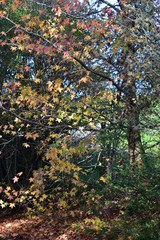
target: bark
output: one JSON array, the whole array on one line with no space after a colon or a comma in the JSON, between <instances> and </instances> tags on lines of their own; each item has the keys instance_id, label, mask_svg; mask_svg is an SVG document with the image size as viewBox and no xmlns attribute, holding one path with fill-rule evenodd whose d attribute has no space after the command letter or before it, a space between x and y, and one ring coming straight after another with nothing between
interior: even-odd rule
<instances>
[{"instance_id":1,"label":"bark","mask_svg":"<svg viewBox=\"0 0 160 240\"><path fill-rule=\"evenodd\" d=\"M132 66L133 50L132 52L131 48L127 55L126 62L127 62L126 67L126 77L124 81L125 91L125 96L126 112L127 130L128 150L129 159L130 163L133 163L137 161L140 161L140 154L145 152L142 145L140 132L139 119L139 112L137 106L137 93L135 81L134 76L134 71L131 66Z\"/></svg>"},{"instance_id":2,"label":"bark","mask_svg":"<svg viewBox=\"0 0 160 240\"><path fill-rule=\"evenodd\" d=\"M135 92L131 92L128 88L128 93L130 93L130 96L127 96L126 99L126 106L127 112L126 110L127 116L126 114L127 122L127 132L128 148L128 152L130 164L140 160L139 156L140 156L141 153L144 153L144 150L142 145L140 132L139 123L139 114L136 105L136 96L132 100L132 94L136 94Z\"/></svg>"},{"instance_id":3,"label":"bark","mask_svg":"<svg viewBox=\"0 0 160 240\"><path fill-rule=\"evenodd\" d=\"M137 65L136 67L137 55L137 49L136 45L133 40L130 36L130 31L128 31L128 29L133 28L135 24L136 16L136 12L129 11L127 10L129 9L124 7L126 6L121 3L123 2L119 0L120 7L123 12L122 24L124 28L123 31L125 32L124 37L124 43L127 43L127 50L125 55L124 66L124 77L125 75L123 82L125 98L125 106L126 114L125 116L127 124L127 134L128 148L128 152L129 160L131 164L135 162L141 162L140 158L140 154L144 153L144 151L141 140L139 121L139 111L137 105L137 96L136 81L137 81L136 77ZM131 5L136 7L136 1L128 1L128 4L133 4Z\"/></svg>"}]
</instances>

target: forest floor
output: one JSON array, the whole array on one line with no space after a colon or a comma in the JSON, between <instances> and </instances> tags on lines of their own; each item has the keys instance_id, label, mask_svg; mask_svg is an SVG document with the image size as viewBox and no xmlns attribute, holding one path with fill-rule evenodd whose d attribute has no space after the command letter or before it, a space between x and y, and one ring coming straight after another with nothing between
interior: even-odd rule
<instances>
[{"instance_id":1,"label":"forest floor","mask_svg":"<svg viewBox=\"0 0 160 240\"><path fill-rule=\"evenodd\" d=\"M23 214L19 213L13 213L7 216L1 217L0 218L0 239L11 240L78 240L82 239L87 240L93 240L97 238L86 236L74 231L72 225L74 223L75 219L64 219L63 215L45 216L37 217L39 216L28 217Z\"/></svg>"}]
</instances>

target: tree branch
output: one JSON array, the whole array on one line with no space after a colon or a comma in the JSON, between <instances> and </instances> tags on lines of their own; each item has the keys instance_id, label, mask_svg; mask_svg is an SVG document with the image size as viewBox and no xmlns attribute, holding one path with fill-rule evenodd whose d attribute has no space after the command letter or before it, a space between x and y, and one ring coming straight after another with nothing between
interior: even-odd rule
<instances>
[{"instance_id":1,"label":"tree branch","mask_svg":"<svg viewBox=\"0 0 160 240\"><path fill-rule=\"evenodd\" d=\"M73 56L73 57L76 61L80 63L81 67L82 66L88 71L92 72L93 74L103 78L107 80L108 81L112 82L112 83L117 89L118 90L121 92L125 92L124 91L113 79L106 75L100 72L98 72L87 66L84 62L77 58L78 57Z\"/></svg>"},{"instance_id":2,"label":"tree branch","mask_svg":"<svg viewBox=\"0 0 160 240\"><path fill-rule=\"evenodd\" d=\"M115 10L115 11L120 12L120 10L114 5L110 3L106 0L101 0L101 2L107 5Z\"/></svg>"}]
</instances>

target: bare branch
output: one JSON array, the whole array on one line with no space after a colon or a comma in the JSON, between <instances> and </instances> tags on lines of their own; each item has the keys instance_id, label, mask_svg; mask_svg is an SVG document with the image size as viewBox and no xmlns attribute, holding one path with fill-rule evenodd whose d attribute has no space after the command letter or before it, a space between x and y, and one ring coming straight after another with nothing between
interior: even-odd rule
<instances>
[{"instance_id":1,"label":"bare branch","mask_svg":"<svg viewBox=\"0 0 160 240\"><path fill-rule=\"evenodd\" d=\"M120 10L114 5L110 3L106 0L101 0L101 2L107 5L115 10L115 11L120 12Z\"/></svg>"}]
</instances>

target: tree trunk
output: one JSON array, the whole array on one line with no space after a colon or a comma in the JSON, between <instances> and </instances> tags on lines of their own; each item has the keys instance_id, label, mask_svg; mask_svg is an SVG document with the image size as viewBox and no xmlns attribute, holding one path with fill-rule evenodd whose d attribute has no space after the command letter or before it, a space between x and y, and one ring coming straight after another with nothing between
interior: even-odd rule
<instances>
[{"instance_id":1,"label":"tree trunk","mask_svg":"<svg viewBox=\"0 0 160 240\"><path fill-rule=\"evenodd\" d=\"M125 96L126 114L127 130L128 150L129 159L130 163L133 163L137 161L140 161L140 154L145 152L142 145L140 132L139 119L139 112L137 104L137 96L136 81L136 77L135 72L136 74L136 64L135 66L136 58L136 52L134 49L134 42L132 45L129 41L128 44L128 49L126 53L125 66L125 75L124 82ZM127 37L126 40L127 42Z\"/></svg>"},{"instance_id":2,"label":"tree trunk","mask_svg":"<svg viewBox=\"0 0 160 240\"><path fill-rule=\"evenodd\" d=\"M136 98L136 91L135 82L134 80L129 78L126 83L126 112L127 128L127 132L128 148L128 152L130 164L135 162L140 161L140 154L145 152L142 145L140 132L139 121L139 113L137 107Z\"/></svg>"},{"instance_id":3,"label":"tree trunk","mask_svg":"<svg viewBox=\"0 0 160 240\"><path fill-rule=\"evenodd\" d=\"M135 163L133 162L139 161L139 155L140 153L144 153L144 151L141 140L139 125L139 117L135 107L134 105L135 104L131 105L129 110L128 112L127 127L127 131L128 149L129 159L130 163Z\"/></svg>"}]
</instances>

